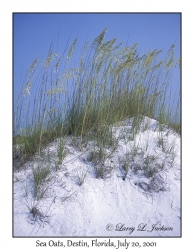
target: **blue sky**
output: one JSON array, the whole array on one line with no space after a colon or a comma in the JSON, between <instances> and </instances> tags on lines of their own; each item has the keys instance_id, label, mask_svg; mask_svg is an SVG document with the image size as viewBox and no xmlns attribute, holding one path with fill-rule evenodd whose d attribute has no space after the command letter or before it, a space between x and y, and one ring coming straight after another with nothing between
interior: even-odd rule
<instances>
[{"instance_id":1,"label":"blue sky","mask_svg":"<svg viewBox=\"0 0 194 250\"><path fill-rule=\"evenodd\" d=\"M180 57L180 14L111 14L113 13L105 14L18 14L14 14L14 79L14 84L15 88L19 88L21 72L23 67L24 71L28 69L34 59L38 56L43 59L47 56L48 50L52 41L56 42L60 29L59 46L59 52L63 52L66 42L71 34L71 42L78 36L78 41L82 46L86 40L91 41L107 27L106 40L115 38L113 37L118 37L118 42L126 42L128 37L129 46L137 41L139 44L139 50L142 54L146 52L150 49L162 49L166 53L170 46L174 43L176 44L175 53L175 58Z\"/></svg>"},{"instance_id":2,"label":"blue sky","mask_svg":"<svg viewBox=\"0 0 194 250\"><path fill-rule=\"evenodd\" d=\"M78 45L83 46L86 41L92 42L106 27L108 30L104 39L107 40L117 37L119 42L126 43L128 38L128 45L132 45L136 42L139 42L138 49L142 55L152 49L164 50L162 55L165 55L172 44L175 43L175 58L180 57L180 14L176 13L172 14L158 14L148 13L143 14L125 13L116 14L111 13L95 14L82 13L78 14L62 13L64 14L22 14L16 13L13 15L14 33L14 94L15 100L18 95L22 85L21 74L26 72L33 61L38 56L42 62L47 56L49 48L52 42L54 42L55 46L58 45L56 53L62 54L68 39L70 38L70 45L77 36L78 38ZM174 91L179 85L178 74L176 70L172 80ZM58 33L60 35L58 41Z\"/></svg>"}]
</instances>

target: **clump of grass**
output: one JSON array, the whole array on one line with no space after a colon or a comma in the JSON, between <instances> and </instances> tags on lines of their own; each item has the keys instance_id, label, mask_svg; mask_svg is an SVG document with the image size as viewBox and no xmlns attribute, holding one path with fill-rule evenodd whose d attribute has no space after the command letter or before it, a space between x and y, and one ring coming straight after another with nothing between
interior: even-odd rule
<instances>
[{"instance_id":1,"label":"clump of grass","mask_svg":"<svg viewBox=\"0 0 194 250\"><path fill-rule=\"evenodd\" d=\"M169 144L169 146L166 150L165 152L167 157L168 157L170 158L170 162L171 166L172 166L175 160L176 154L177 154L175 146L176 142L176 138L177 140L176 136Z\"/></svg>"},{"instance_id":2,"label":"clump of grass","mask_svg":"<svg viewBox=\"0 0 194 250\"><path fill-rule=\"evenodd\" d=\"M37 204L34 200L33 203L32 201L30 205L28 201L26 205L26 202L25 204L27 207L30 213L29 216L30 220L31 221L29 222L33 224L37 222L41 225L41 223L46 222L48 222L47 220L45 221L45 219L48 219L48 216L43 214L43 213L38 206L38 202Z\"/></svg>"},{"instance_id":3,"label":"clump of grass","mask_svg":"<svg viewBox=\"0 0 194 250\"><path fill-rule=\"evenodd\" d=\"M109 166L106 166L102 161L101 163L95 166L95 170L96 178L99 179L105 179L111 176L112 170L113 172L113 167Z\"/></svg>"},{"instance_id":4,"label":"clump of grass","mask_svg":"<svg viewBox=\"0 0 194 250\"><path fill-rule=\"evenodd\" d=\"M88 161L93 163L94 169L95 171L95 175L97 179L100 178L104 179L108 177L111 173L113 169L113 167L109 166L106 165L105 162L107 155L107 154L104 147L101 147L95 150L90 152L87 158Z\"/></svg>"},{"instance_id":5,"label":"clump of grass","mask_svg":"<svg viewBox=\"0 0 194 250\"><path fill-rule=\"evenodd\" d=\"M138 152L138 146L136 141L132 142L129 142L130 147L129 151L131 158L132 161L135 161L135 157L137 156Z\"/></svg>"},{"instance_id":6,"label":"clump of grass","mask_svg":"<svg viewBox=\"0 0 194 250\"><path fill-rule=\"evenodd\" d=\"M164 137L163 132L159 132L158 136L157 141L158 146L161 147L163 152L165 152L165 141Z\"/></svg>"},{"instance_id":7,"label":"clump of grass","mask_svg":"<svg viewBox=\"0 0 194 250\"><path fill-rule=\"evenodd\" d=\"M125 156L121 161L122 165L121 164L122 172L123 180L125 179L129 171L130 167L130 162L131 158L130 153L126 153Z\"/></svg>"},{"instance_id":8,"label":"clump of grass","mask_svg":"<svg viewBox=\"0 0 194 250\"><path fill-rule=\"evenodd\" d=\"M15 144L13 148L13 166L16 170L17 169L23 166L25 162L26 159L24 151L24 144Z\"/></svg>"},{"instance_id":9,"label":"clump of grass","mask_svg":"<svg viewBox=\"0 0 194 250\"><path fill-rule=\"evenodd\" d=\"M37 168L33 168L34 185L34 197L37 197L35 198L40 199L41 197L41 187L44 182L49 174L50 172L50 167L48 166L43 166L45 167L38 166Z\"/></svg>"},{"instance_id":10,"label":"clump of grass","mask_svg":"<svg viewBox=\"0 0 194 250\"><path fill-rule=\"evenodd\" d=\"M155 163L156 157L157 156L151 155L147 155L144 159L144 172L147 177L153 177L156 172L158 172L158 169L157 171L156 167L153 166L154 161Z\"/></svg>"},{"instance_id":11,"label":"clump of grass","mask_svg":"<svg viewBox=\"0 0 194 250\"><path fill-rule=\"evenodd\" d=\"M122 177L124 181L125 179L126 178L130 168L130 163L126 161L122 164Z\"/></svg>"},{"instance_id":12,"label":"clump of grass","mask_svg":"<svg viewBox=\"0 0 194 250\"><path fill-rule=\"evenodd\" d=\"M87 174L87 171L81 170L77 175L77 177L78 185L81 186L83 185Z\"/></svg>"},{"instance_id":13,"label":"clump of grass","mask_svg":"<svg viewBox=\"0 0 194 250\"><path fill-rule=\"evenodd\" d=\"M159 120L159 124L166 124L173 127L175 131L180 132L180 123L177 117L180 117L179 99L175 111L168 99L172 99L172 93L168 94L172 72L179 62L174 60L174 45L171 46L164 59L158 60L161 51L156 49L148 51L145 55L140 55L138 51L138 42L130 46L125 46L121 43L117 43L117 38L105 42L105 35L108 29L105 29L96 37L90 46L88 42L84 45L79 58L73 61L78 40L74 40L71 45L67 43L64 51L61 56L54 52L54 46L52 45L44 62L39 64L39 57L34 60L28 70L23 80L23 84L21 92L14 104L14 138L13 142L14 146L18 144L23 144L23 154L27 159L31 157L36 153L40 154L43 148L51 142L58 138L62 138L68 135L80 138L80 148L91 139L94 140L103 147L111 147L114 152L117 144L109 129L109 125L121 121L125 118L135 117L132 126L131 140L134 140L143 116L147 116ZM63 145L61 141L59 145L58 157L60 163L63 158Z\"/></svg>"},{"instance_id":14,"label":"clump of grass","mask_svg":"<svg viewBox=\"0 0 194 250\"><path fill-rule=\"evenodd\" d=\"M101 146L110 148L114 151L117 146L117 142L113 135L112 131L108 125L103 125L95 127L92 130L93 136L90 138L93 139L96 141L97 145L101 145Z\"/></svg>"},{"instance_id":15,"label":"clump of grass","mask_svg":"<svg viewBox=\"0 0 194 250\"><path fill-rule=\"evenodd\" d=\"M123 165L122 166L122 167L124 171L124 176L126 177L130 168L130 166L129 162L125 161Z\"/></svg>"},{"instance_id":16,"label":"clump of grass","mask_svg":"<svg viewBox=\"0 0 194 250\"><path fill-rule=\"evenodd\" d=\"M61 164L63 160L66 155L65 148L65 143L63 139L61 138L60 137L58 144L57 152L58 160L58 164L56 164L56 171L58 170L59 166L59 164Z\"/></svg>"},{"instance_id":17,"label":"clump of grass","mask_svg":"<svg viewBox=\"0 0 194 250\"><path fill-rule=\"evenodd\" d=\"M104 148L102 147L99 148L95 147L93 151L89 152L89 154L87 158L89 162L94 162L92 163L97 164L105 160L106 156L106 153Z\"/></svg>"},{"instance_id":18,"label":"clump of grass","mask_svg":"<svg viewBox=\"0 0 194 250\"><path fill-rule=\"evenodd\" d=\"M38 204L37 203L35 200L31 201L31 204L29 204L28 199L26 199L27 203L28 204L24 203L28 209L30 213L33 213L34 208L37 207Z\"/></svg>"}]
</instances>

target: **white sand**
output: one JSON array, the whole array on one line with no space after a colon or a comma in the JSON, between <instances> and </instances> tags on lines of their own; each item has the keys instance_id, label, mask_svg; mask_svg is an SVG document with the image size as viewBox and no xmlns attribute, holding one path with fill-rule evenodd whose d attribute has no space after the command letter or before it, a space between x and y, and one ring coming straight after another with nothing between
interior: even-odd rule
<instances>
[{"instance_id":1,"label":"white sand","mask_svg":"<svg viewBox=\"0 0 194 250\"><path fill-rule=\"evenodd\" d=\"M72 137L66 138L66 151L68 148L68 153L60 167L61 170L55 171L55 167L57 160L56 155L57 141L50 144L45 150L51 155L50 160L50 164L52 171L42 187L44 193L43 198L38 201L34 200L33 195L33 190L34 184L32 170L32 166L37 167L37 161L27 162L24 167L14 173L14 236L102 236L113 237L117 236L121 237L148 236L180 236L181 232L180 191L180 137L175 133L164 126L163 131L159 134L157 121L145 117L140 129L132 142L127 140L131 130L132 119L126 120L111 127L116 139L119 138L119 145L115 152L105 161L105 165L113 167L114 169L111 174L107 175L105 179L97 179L95 175L93 163L88 161L88 155L93 149L93 143L91 142L84 146L82 151L72 145ZM148 178L142 168L146 163L146 159L149 160L149 166L154 166L158 172ZM40 213L34 219L26 205L32 206L35 204ZM135 144L138 150L133 163L130 156L130 152ZM88 171L82 186L78 186L78 176ZM122 167L125 162L129 163L130 169L127 175ZM158 141L159 136L164 137L164 148L158 146ZM43 165L49 162L42 162ZM106 153L110 152L109 148Z\"/></svg>"}]
</instances>

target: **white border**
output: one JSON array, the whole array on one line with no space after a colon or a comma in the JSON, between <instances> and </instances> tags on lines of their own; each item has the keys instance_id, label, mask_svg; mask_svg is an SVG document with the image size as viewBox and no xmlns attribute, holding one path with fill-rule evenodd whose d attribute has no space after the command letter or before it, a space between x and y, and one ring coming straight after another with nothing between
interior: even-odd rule
<instances>
[{"instance_id":1,"label":"white border","mask_svg":"<svg viewBox=\"0 0 194 250\"><path fill-rule=\"evenodd\" d=\"M193 191L193 186L194 166L192 157L194 151L193 140L194 142L193 128L194 124L193 105L194 96L193 65L193 38L194 36L192 31L194 22L193 17L193 6L191 0L177 1L170 0L156 1L147 0L143 1L137 0L121 0L117 1L105 0L98 0L94 1L90 0L81 0L77 1L73 0L58 0L54 1L48 0L35 0L31 1L23 0L2 0L0 3L0 29L1 35L0 44L1 54L0 59L1 81L0 101L1 117L0 129L1 133L0 154L1 164L0 169L1 173L0 177L0 187L1 195L0 200L1 204L0 221L1 237L0 247L3 249L36 249L36 238L22 238L12 238L12 182L11 178L12 174L12 85L12 12L58 12L62 11L67 12L182 12L182 54L183 58L182 97L182 114L183 138L182 142L183 190L182 196L183 206L183 211L182 238L174 238L168 239L164 238L144 239L139 238L127 239L131 241L141 242L145 241L149 242L153 241L158 243L156 249L182 249L191 249L193 244L193 236L194 228L192 224L194 221L193 210L194 212ZM85 241L91 241L88 237ZM50 241L47 237L46 242Z\"/></svg>"}]
</instances>

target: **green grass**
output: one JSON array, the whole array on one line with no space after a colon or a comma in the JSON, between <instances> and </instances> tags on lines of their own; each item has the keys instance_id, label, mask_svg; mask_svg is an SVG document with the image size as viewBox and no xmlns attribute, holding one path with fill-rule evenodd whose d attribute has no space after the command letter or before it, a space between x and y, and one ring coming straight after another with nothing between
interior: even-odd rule
<instances>
[{"instance_id":1,"label":"green grass","mask_svg":"<svg viewBox=\"0 0 194 250\"><path fill-rule=\"evenodd\" d=\"M179 59L174 61L174 45L172 45L164 58L159 60L161 52L157 49L148 51L145 55L140 55L138 51L138 42L130 47L117 42L116 38L105 42L106 29L90 43L85 43L79 57L74 53L79 39L75 39L71 45L66 44L64 53L60 56L54 52L54 48L52 45L44 62L39 64L39 57L33 61L26 74L20 94L14 105L14 129L18 134L14 136L12 145L23 144L22 153L26 159L32 157L36 152L40 155L45 146L54 140L59 139L58 155L59 163L62 162L65 154L64 149L63 138L67 135L72 135L80 138L80 148L90 140L95 141L102 152L104 147L109 147L114 151L118 144L113 137L108 126L124 119L134 117L132 128L131 140L133 140L138 131L139 125L143 116L147 116L158 120L160 124L164 123L180 134L180 121L176 118L180 116L180 104L178 99L176 109L171 106L167 106L168 100L173 98L176 99L172 92L169 97L167 93L170 87L171 76L174 68L178 65ZM103 176L103 165L96 172L97 176ZM35 179L39 187L39 175L44 175L34 172Z\"/></svg>"},{"instance_id":2,"label":"green grass","mask_svg":"<svg viewBox=\"0 0 194 250\"><path fill-rule=\"evenodd\" d=\"M82 186L84 183L85 179L87 175L87 171L86 171L82 169L78 174L77 172L77 182L79 186Z\"/></svg>"},{"instance_id":3,"label":"green grass","mask_svg":"<svg viewBox=\"0 0 194 250\"><path fill-rule=\"evenodd\" d=\"M38 166L37 168L33 168L34 185L34 197L38 199L42 198L42 196L44 192L41 193L41 188L43 184L50 172L50 170L49 166L40 166L42 165Z\"/></svg>"},{"instance_id":4,"label":"green grass","mask_svg":"<svg viewBox=\"0 0 194 250\"><path fill-rule=\"evenodd\" d=\"M56 172L58 169L60 164L62 164L62 162L66 155L65 148L65 142L62 137L61 139L60 137L58 144L57 150L58 162L56 165Z\"/></svg>"}]
</instances>

